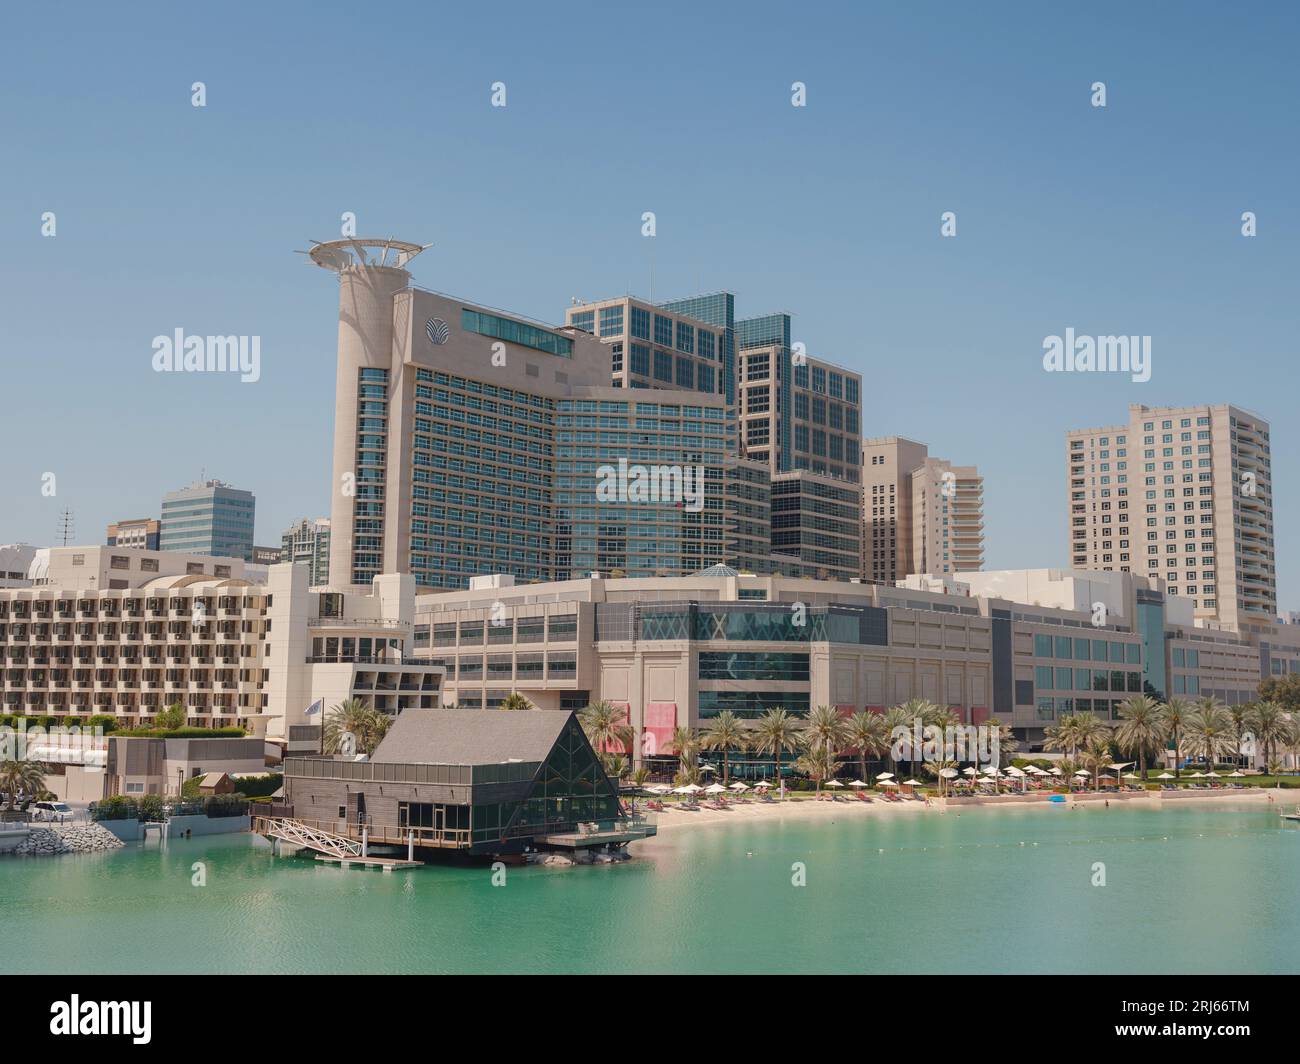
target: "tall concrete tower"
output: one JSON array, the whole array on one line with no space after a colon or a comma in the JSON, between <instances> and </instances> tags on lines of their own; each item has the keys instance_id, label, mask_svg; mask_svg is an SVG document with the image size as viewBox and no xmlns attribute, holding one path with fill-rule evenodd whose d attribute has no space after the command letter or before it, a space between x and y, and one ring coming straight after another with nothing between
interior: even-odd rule
<instances>
[{"instance_id":1,"label":"tall concrete tower","mask_svg":"<svg viewBox=\"0 0 1300 1064\"><path fill-rule=\"evenodd\" d=\"M395 296L408 287L410 275L404 267L427 246L392 240L353 238L314 244L308 253L314 263L339 275L339 320L331 509L330 576L332 586L368 585L373 577L385 571L384 558L387 455L389 412L401 356L395 352Z\"/></svg>"}]
</instances>

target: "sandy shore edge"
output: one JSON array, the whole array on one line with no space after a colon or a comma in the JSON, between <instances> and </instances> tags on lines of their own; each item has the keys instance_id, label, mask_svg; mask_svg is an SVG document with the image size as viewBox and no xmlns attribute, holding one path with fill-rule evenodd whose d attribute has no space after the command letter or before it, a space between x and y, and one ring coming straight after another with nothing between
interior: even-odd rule
<instances>
[{"instance_id":1,"label":"sandy shore edge","mask_svg":"<svg viewBox=\"0 0 1300 1064\"><path fill-rule=\"evenodd\" d=\"M928 807L923 801L896 803L880 801L864 802L851 798L838 801L822 801L803 799L733 805L723 810L704 808L689 812L674 808L655 815L658 831L661 836L703 827L773 822L830 820L847 817L878 816L945 815L973 810L1018 809L1036 809L1050 806L1045 797L1043 801L989 801L982 803L951 803L936 798ZM1172 806L1212 804L1266 803L1271 791L1252 789L1248 791L1219 794L1210 794L1164 799L1157 793L1119 797L1112 795L1086 795L1068 796L1071 804L1083 806L1102 804L1108 797L1111 803ZM1289 802L1274 795L1274 805L1288 810L1300 800Z\"/></svg>"}]
</instances>

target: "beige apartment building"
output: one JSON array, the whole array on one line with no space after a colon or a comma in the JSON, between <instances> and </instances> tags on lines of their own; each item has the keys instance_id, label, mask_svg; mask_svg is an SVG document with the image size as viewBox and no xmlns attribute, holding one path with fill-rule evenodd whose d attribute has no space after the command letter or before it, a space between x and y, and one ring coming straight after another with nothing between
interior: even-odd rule
<instances>
[{"instance_id":1,"label":"beige apartment building","mask_svg":"<svg viewBox=\"0 0 1300 1064\"><path fill-rule=\"evenodd\" d=\"M1128 571L1162 579L1170 595L1190 600L1198 624L1264 635L1273 629L1277 611L1270 440L1268 423L1254 414L1228 404L1153 408L1133 403L1126 424L1071 431L1066 435L1070 562L1076 568Z\"/></svg>"},{"instance_id":2,"label":"beige apartment building","mask_svg":"<svg viewBox=\"0 0 1300 1064\"><path fill-rule=\"evenodd\" d=\"M863 578L874 582L895 583L912 574L944 575L977 571L983 568L983 479L975 466L958 466L944 459L929 457L927 445L903 437L891 436L862 441L863 495Z\"/></svg>"},{"instance_id":3,"label":"beige apartment building","mask_svg":"<svg viewBox=\"0 0 1300 1064\"><path fill-rule=\"evenodd\" d=\"M409 658L415 586L409 574L377 577L368 594L309 588L309 568L291 564L273 566L264 585L234 574L243 564L237 559L205 556L199 562L170 552L101 547L51 548L45 574L35 586L0 590L0 685L5 713L33 716L112 716L123 727L147 725L159 711L180 702L190 723L212 727L241 726L261 735L293 740L320 726L324 709L351 697L388 713L440 705L442 671Z\"/></svg>"}]
</instances>

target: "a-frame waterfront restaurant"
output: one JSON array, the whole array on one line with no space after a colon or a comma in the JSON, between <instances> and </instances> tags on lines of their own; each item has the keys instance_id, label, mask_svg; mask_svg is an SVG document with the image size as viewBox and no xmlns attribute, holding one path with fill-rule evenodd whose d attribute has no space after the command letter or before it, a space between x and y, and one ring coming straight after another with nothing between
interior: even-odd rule
<instances>
[{"instance_id":1,"label":"a-frame waterfront restaurant","mask_svg":"<svg viewBox=\"0 0 1300 1064\"><path fill-rule=\"evenodd\" d=\"M401 856L425 859L456 853L477 856L510 856L536 851L616 850L656 832L651 820L629 815L574 714L566 710L505 710L407 709L398 714L387 734L368 761L333 757L291 757L285 760L284 804L273 810L279 817L260 818L254 829L281 839L325 839L325 845L303 844L336 856L369 852L369 847L400 847Z\"/></svg>"}]
</instances>

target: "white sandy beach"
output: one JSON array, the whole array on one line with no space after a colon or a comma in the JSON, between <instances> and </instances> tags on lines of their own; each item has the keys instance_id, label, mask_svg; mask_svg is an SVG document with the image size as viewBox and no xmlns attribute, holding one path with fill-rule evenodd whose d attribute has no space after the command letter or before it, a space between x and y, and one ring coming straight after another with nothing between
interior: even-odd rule
<instances>
[{"instance_id":1,"label":"white sandy beach","mask_svg":"<svg viewBox=\"0 0 1300 1064\"><path fill-rule=\"evenodd\" d=\"M1047 806L1046 794L1028 800L1020 796L1009 795L980 802L950 802L935 798L928 807L921 801L897 803L876 800L869 803L852 798L843 798L838 801L821 801L805 798L731 805L725 809L701 808L691 811L671 806L665 811L653 813L660 835L697 827L729 824L824 820L868 816L948 815L976 809L984 810L1002 808L1039 808ZM1260 787L1242 791L1221 792L1196 792L1165 799L1160 792L1118 795L1101 792L1066 796L1070 804L1090 805L1108 800L1114 803L1160 803L1170 805L1252 802L1266 804L1270 794L1274 795L1274 805L1291 810L1300 798L1285 791L1282 798Z\"/></svg>"}]
</instances>

